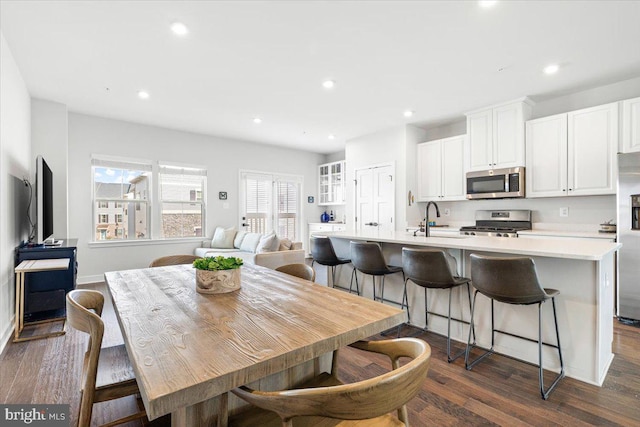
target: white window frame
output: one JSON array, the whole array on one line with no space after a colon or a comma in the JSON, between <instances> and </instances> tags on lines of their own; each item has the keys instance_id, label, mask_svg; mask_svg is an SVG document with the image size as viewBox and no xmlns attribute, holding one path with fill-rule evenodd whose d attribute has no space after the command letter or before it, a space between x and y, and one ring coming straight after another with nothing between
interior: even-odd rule
<instances>
[{"instance_id":1,"label":"white window frame","mask_svg":"<svg viewBox=\"0 0 640 427\"><path fill-rule=\"evenodd\" d=\"M153 170L153 162L149 160L135 159L103 155L92 155L91 160L91 182L92 216L91 243L101 243L124 242L133 241L138 242L150 240L152 236L153 224L152 212L153 204L153 187L154 183ZM129 234L128 239L99 240L96 236L98 230L97 225L100 224L97 210L98 202L104 201L117 203L130 204L136 200L121 198L97 198L95 191L95 171L97 167L101 167L119 169L128 169L146 172L149 181L146 198L138 201L137 206L146 205L146 217L147 221L146 228L147 234L142 238L135 238L135 231Z\"/></svg>"},{"instance_id":2,"label":"white window frame","mask_svg":"<svg viewBox=\"0 0 640 427\"><path fill-rule=\"evenodd\" d=\"M302 193L304 186L304 177L301 175L285 174L250 170L239 170L239 184L240 190L239 205L240 219L239 224L239 229L247 229L247 219L246 214L247 210L246 199L246 179L249 178L271 181L270 192L270 196L268 202L269 210L266 217L266 223L264 228L264 232L277 231L278 210L277 209L277 183L282 181L289 182L296 184L298 188L297 210L298 212L295 226L296 232L295 241L302 241L303 237L303 222L304 214L303 210ZM277 236L281 238L286 236Z\"/></svg>"},{"instance_id":3,"label":"white window frame","mask_svg":"<svg viewBox=\"0 0 640 427\"><path fill-rule=\"evenodd\" d=\"M162 239L179 239L192 238L203 239L207 234L206 220L207 214L207 203L206 193L208 176L207 175L207 168L204 166L159 161L157 174L158 192L158 232ZM201 236L187 236L167 237L163 236L162 211L163 203L195 204L200 205L201 217ZM178 200L165 197L162 191L162 174L196 176L202 177L201 197L198 201L196 190L196 200Z\"/></svg>"}]
</instances>

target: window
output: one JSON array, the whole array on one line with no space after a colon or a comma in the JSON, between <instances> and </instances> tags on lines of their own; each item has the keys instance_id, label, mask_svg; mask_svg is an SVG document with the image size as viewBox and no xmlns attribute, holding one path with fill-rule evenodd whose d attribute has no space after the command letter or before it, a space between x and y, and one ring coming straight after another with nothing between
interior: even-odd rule
<instances>
[{"instance_id":1,"label":"window","mask_svg":"<svg viewBox=\"0 0 640 427\"><path fill-rule=\"evenodd\" d=\"M299 240L301 236L301 212L300 191L303 179L299 176L276 175L265 173L241 172L241 205L240 209L244 218L243 225L247 227L247 231L263 233L275 230L279 238L287 237L292 240Z\"/></svg>"},{"instance_id":2,"label":"window","mask_svg":"<svg viewBox=\"0 0 640 427\"><path fill-rule=\"evenodd\" d=\"M93 193L93 205L96 213L94 227L96 241L105 240L125 240L148 239L150 235L150 214L151 204L148 196L151 186L152 164L148 162L94 157L92 161ZM114 220L111 224L109 218Z\"/></svg>"},{"instance_id":3,"label":"window","mask_svg":"<svg viewBox=\"0 0 640 427\"><path fill-rule=\"evenodd\" d=\"M207 172L205 168L176 166L168 164L159 164L159 192L161 207L162 237L166 238L189 237L200 237L205 226L205 202L203 198L207 176Z\"/></svg>"}]
</instances>

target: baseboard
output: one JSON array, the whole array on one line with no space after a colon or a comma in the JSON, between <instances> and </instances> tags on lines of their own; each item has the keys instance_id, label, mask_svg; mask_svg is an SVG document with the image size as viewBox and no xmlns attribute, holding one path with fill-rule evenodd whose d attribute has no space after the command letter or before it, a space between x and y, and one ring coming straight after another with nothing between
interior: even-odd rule
<instances>
[{"instance_id":1,"label":"baseboard","mask_svg":"<svg viewBox=\"0 0 640 427\"><path fill-rule=\"evenodd\" d=\"M10 322L2 333L0 337L0 355L2 355L8 344L13 334L15 322L15 314L11 317Z\"/></svg>"}]
</instances>

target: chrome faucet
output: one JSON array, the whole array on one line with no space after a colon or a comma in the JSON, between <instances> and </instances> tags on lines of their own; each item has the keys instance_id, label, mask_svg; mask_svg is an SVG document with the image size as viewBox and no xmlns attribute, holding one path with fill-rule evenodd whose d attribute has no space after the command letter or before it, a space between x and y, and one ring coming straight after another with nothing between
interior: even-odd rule
<instances>
[{"instance_id":1,"label":"chrome faucet","mask_svg":"<svg viewBox=\"0 0 640 427\"><path fill-rule=\"evenodd\" d=\"M436 211L436 215L439 219L440 215L438 205L434 202L431 201L427 203L425 211L425 223L426 221L425 230L425 237L430 237L430 229L429 212L429 208L432 204L435 207Z\"/></svg>"}]
</instances>

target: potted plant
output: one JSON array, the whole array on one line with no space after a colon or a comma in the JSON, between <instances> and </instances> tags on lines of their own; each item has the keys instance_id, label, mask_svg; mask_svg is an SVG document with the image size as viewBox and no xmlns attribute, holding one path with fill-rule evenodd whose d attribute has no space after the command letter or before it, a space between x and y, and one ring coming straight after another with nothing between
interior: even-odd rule
<instances>
[{"instance_id":1,"label":"potted plant","mask_svg":"<svg viewBox=\"0 0 640 427\"><path fill-rule=\"evenodd\" d=\"M240 288L241 279L240 272L240 268L243 264L243 259L232 257L216 256L218 257L207 257L198 259L193 262L193 265L196 269L196 290L201 293L209 294L224 293L235 291Z\"/></svg>"}]
</instances>

